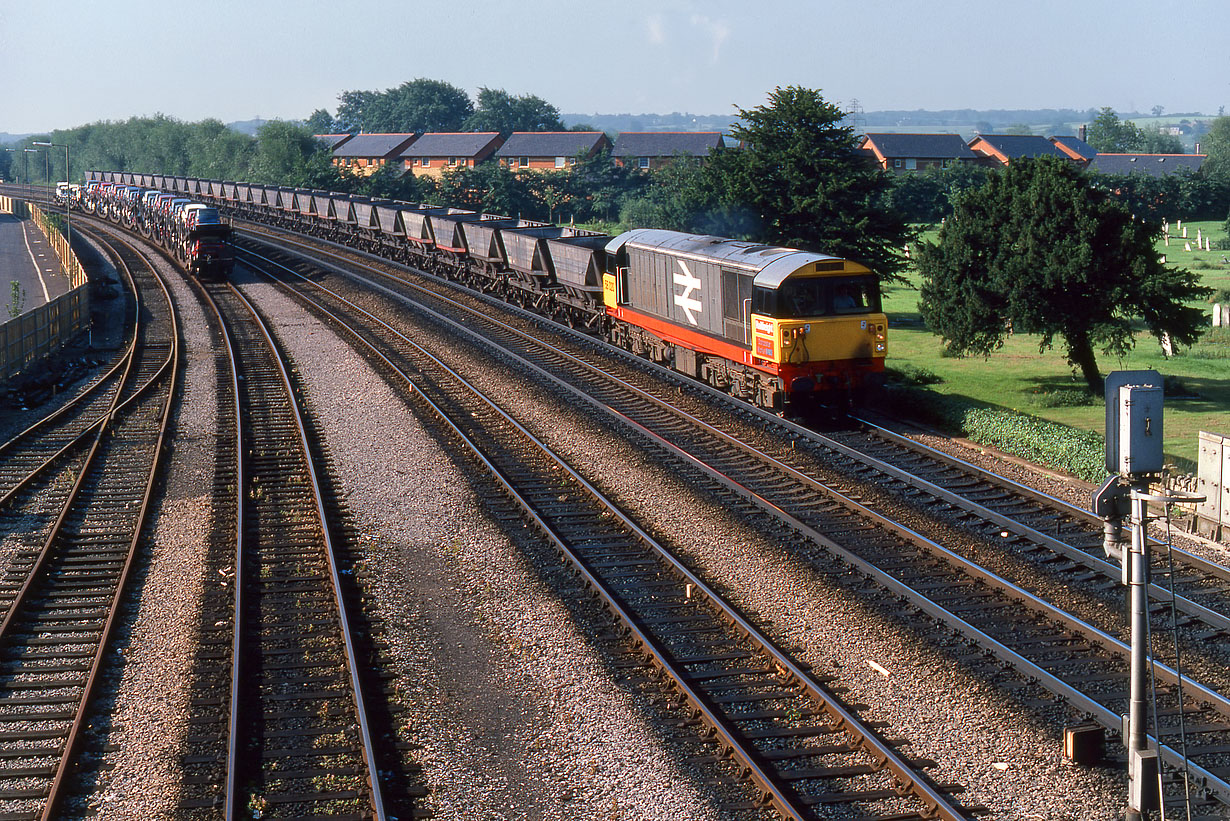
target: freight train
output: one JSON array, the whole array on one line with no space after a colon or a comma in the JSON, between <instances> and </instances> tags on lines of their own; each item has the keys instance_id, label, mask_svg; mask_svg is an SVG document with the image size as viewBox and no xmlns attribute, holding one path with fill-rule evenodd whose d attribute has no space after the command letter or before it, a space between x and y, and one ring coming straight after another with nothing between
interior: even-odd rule
<instances>
[{"instance_id":1,"label":"freight train","mask_svg":"<svg viewBox=\"0 0 1230 821\"><path fill-rule=\"evenodd\" d=\"M148 214L180 213L174 203L199 200L228 217L296 231L400 262L460 283L599 336L605 340L770 410L806 416L821 408L843 409L855 395L883 378L887 323L881 308L878 277L866 267L847 259L718 237L649 229L632 230L617 236L459 209L312 190L180 177L112 172L89 172L82 206L101 210L146 232ZM174 228L174 219L156 224Z\"/></svg>"},{"instance_id":2,"label":"freight train","mask_svg":"<svg viewBox=\"0 0 1230 821\"><path fill-rule=\"evenodd\" d=\"M87 180L86 186L78 191L66 190L64 195L74 207L115 222L140 233L161 245L183 264L188 273L202 279L226 279L232 272L234 261L231 226L223 222L219 211L216 207L144 186Z\"/></svg>"}]
</instances>

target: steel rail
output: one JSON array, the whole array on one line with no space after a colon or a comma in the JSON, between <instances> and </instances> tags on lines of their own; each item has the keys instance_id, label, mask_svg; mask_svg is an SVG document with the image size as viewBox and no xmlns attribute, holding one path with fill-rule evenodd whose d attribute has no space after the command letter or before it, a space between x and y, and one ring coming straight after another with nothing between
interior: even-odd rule
<instances>
[{"instance_id":1,"label":"steel rail","mask_svg":"<svg viewBox=\"0 0 1230 821\"><path fill-rule=\"evenodd\" d=\"M314 500L322 539L322 552L328 569L355 709L355 720L359 729L363 756L367 766L367 780L372 810L377 821L387 821L388 817L382 792L372 730L361 683L352 630L344 602L335 549L329 527L329 518L324 508L320 479L307 436L306 426L283 359L266 324L255 307L238 288L228 285L231 292L245 306L262 335L276 365L296 428L295 434L304 457L308 480ZM242 688L242 638L245 631L243 609L237 609L235 616L235 630L230 727L228 771L227 818L237 818L240 811L236 774L238 759L237 731L242 719L242 699L238 695ZM236 564L236 604L241 605L241 565ZM209 294L210 301L220 318L222 313L214 298ZM236 533L241 545L243 540L242 518ZM227 333L228 344L233 343L233 338ZM232 363L235 349L232 344Z\"/></svg>"},{"instance_id":2,"label":"steel rail","mask_svg":"<svg viewBox=\"0 0 1230 821\"><path fill-rule=\"evenodd\" d=\"M46 576L53 549L83 489L90 470L94 465L119 416L155 385L169 378L170 384L159 414L159 431L144 484L141 503L134 519L134 525L125 556L96 645L68 733L64 742L45 803L38 817L45 820L56 817L75 756L85 734L87 711L95 695L105 656L109 648L140 540L162 460L163 444L176 394L175 386L178 369L178 321L170 295L164 282L150 263L150 270L167 303L172 329L169 354L150 377L121 402L124 389L132 379L136 356L127 356L119 387L112 398L106 416L96 424L97 434L65 502L33 565L0 623L0 641L10 640L18 619L30 605L34 585ZM142 298L126 263L120 260L134 291L138 319L141 313ZM139 327L134 333L134 340L141 335ZM144 257L138 250L129 246L139 256Z\"/></svg>"},{"instance_id":3,"label":"steel rail","mask_svg":"<svg viewBox=\"0 0 1230 821\"><path fill-rule=\"evenodd\" d=\"M1015 493L1100 528L1102 521L1090 511L1076 506L1064 500L1036 489L892 431L861 417L851 417L855 421L865 426L878 436L943 463L952 465L967 473L985 481L1005 487ZM1230 581L1230 567L1209 560L1178 547L1172 547L1173 552L1184 563L1211 576ZM1149 593L1160 602L1170 602L1169 591L1159 588ZM1108 573L1105 567L1097 566L1106 575L1118 579L1121 573L1120 568L1104 563L1113 569L1113 574ZM828 447L829 443L826 436L821 444ZM1151 539L1153 544L1160 545L1160 541ZM863 455L858 458L875 458ZM834 442L839 447L847 447Z\"/></svg>"},{"instance_id":4,"label":"steel rail","mask_svg":"<svg viewBox=\"0 0 1230 821\"><path fill-rule=\"evenodd\" d=\"M828 548L836 555L879 581L929 614L944 619L996 656L1010 663L1025 675L1041 682L1045 687L1091 715L1107 728L1119 730L1119 717L1071 685L1064 682L962 619L949 613L926 597L840 547L755 492L733 482L716 470L630 419L600 403L532 363L523 363L526 367L654 439L661 446L694 465L780 519L783 523ZM1077 630L1105 649L1120 654L1127 652L1125 643L1060 610L1013 584L853 501L848 501L866 515L913 541L920 540L946 559L995 587L1006 591L1015 598ZM1188 769L1224 802L1230 803L1230 784L1209 771L1188 762ZM1230 716L1230 699L1184 676L1182 680L1185 689L1194 691L1225 714ZM418 312L429 314L483 345L493 344L479 333L424 306L416 305ZM1162 680L1178 684L1179 675L1167 665L1156 664L1154 669ZM1185 760L1165 744L1161 746L1162 754L1172 765L1182 766ZM405 299L402 295L377 283L364 280L364 284L398 299ZM345 276L353 276L344 269L329 263L323 265ZM503 324L490 317L460 306L494 324ZM758 409L748 408L752 412L782 422ZM726 434L706 425L712 433L731 440ZM429 291L433 298L456 303L448 298ZM814 483L822 492L837 493L833 489ZM669 405L653 398L658 405L669 409ZM737 443L750 453L755 449ZM678 410L670 409L676 415L687 416ZM798 428L801 434L812 434L805 429ZM529 338L513 328L514 333ZM536 340L537 345L551 347Z\"/></svg>"},{"instance_id":5,"label":"steel rail","mask_svg":"<svg viewBox=\"0 0 1230 821\"><path fill-rule=\"evenodd\" d=\"M123 352L106 372L99 376L71 400L14 435L0 446L0 462L14 458L13 451L45 434L66 415L79 410L110 381L115 381L116 396L106 404L106 409L92 422L65 443L61 448L38 465L12 486L0 494L0 509L9 503L21 490L25 489L66 453L81 444L84 439L104 424L115 408L114 399L118 397L137 345L137 334L134 333ZM125 266L117 256L116 261ZM132 284L134 295L137 288ZM126 275L131 284L131 276Z\"/></svg>"},{"instance_id":6,"label":"steel rail","mask_svg":"<svg viewBox=\"0 0 1230 821\"><path fill-rule=\"evenodd\" d=\"M129 402L133 402L164 375L170 381L166 400L161 410L158 435L125 561L110 604L108 616L88 676L69 738L65 745L62 762L51 788L51 794L41 818L46 821L56 818L65 793L64 786L70 775L69 767L87 729L87 708L92 700L102 674L103 660L110 646L120 614L121 606L136 561L136 556L154 493L156 483L165 455L165 443L173 406L177 398L177 386L179 366L179 333L178 314L165 282L152 265L151 269L167 302L172 328L171 337L172 343L167 365L160 367L155 375L115 410L118 414Z\"/></svg>"},{"instance_id":7,"label":"steel rail","mask_svg":"<svg viewBox=\"0 0 1230 821\"><path fill-rule=\"evenodd\" d=\"M332 296L388 331L462 384L530 444L580 486L697 591L703 594L731 625L763 649L772 661L802 685L815 703L835 718L836 724L872 750L874 755L895 775L903 792L911 792L931 807L935 817L954 821L967 817L952 805L947 797L918 776L917 770L906 762L894 748L879 739L859 718L830 696L813 677L774 645L765 634L726 602L713 588L687 567L527 429L446 364L372 313L324 286L275 261L260 257L263 263L277 267ZM789 818L811 818L792 801L790 794L779 785L774 774L760 766L756 753L746 750L730 720L714 710L686 680L687 674L676 669L669 652L656 638L643 630L635 616L626 609L603 580L593 574L561 535L540 514L499 467L486 456L482 447L465 434L407 373L392 362L345 319L316 300L311 300L317 310L321 311L397 375L466 446L595 591L601 592L604 602L664 670L668 670L689 703L722 738L725 747L738 752L751 777L779 812Z\"/></svg>"},{"instance_id":8,"label":"steel rail","mask_svg":"<svg viewBox=\"0 0 1230 821\"><path fill-rule=\"evenodd\" d=\"M231 639L231 667L228 718L228 731L223 805L225 821L238 821L247 815L246 809L240 806L238 767L232 765L239 758L240 720L240 702L246 668L241 651L242 630L239 621L245 607L240 569L245 566L244 534L245 530L244 509L244 477L247 473L242 431L243 420L234 340L216 302L210 298L205 288L200 288L199 293L212 310L222 339L231 374L229 392L232 402L235 423L234 440L234 453L236 478L232 502L236 519L232 537L235 548L234 565L236 569L232 602L234 621Z\"/></svg>"},{"instance_id":9,"label":"steel rail","mask_svg":"<svg viewBox=\"0 0 1230 821\"><path fill-rule=\"evenodd\" d=\"M545 348L594 374L614 383L676 417L784 474L794 481L841 501L847 508L942 558L950 564L1006 592L1049 618L1056 619L1109 650L1127 655L1128 647L1126 643L1046 602L1028 591L914 531L869 508L833 487L822 482L702 420L681 410L638 387L549 344L536 339L498 320L481 314L445 298L449 302L501 328L538 347ZM534 363L518 358L515 353L499 348L500 352L517 359L519 364L585 403L604 413L670 451L678 458L709 473L714 478L753 495L749 500L780 511L776 505L754 491L744 487L659 434ZM484 346L493 346L492 342L477 331L426 306L418 305L416 309ZM1185 687L1195 688L1201 697L1218 706L1225 715L1230 716L1230 699L1184 676L1182 680ZM343 296L275 261L265 260L288 271L314 287L343 300ZM1179 683L1178 673L1167 665L1157 664L1156 669L1167 683ZM398 299L397 292L371 282L373 288ZM368 315L372 314L357 306L352 306Z\"/></svg>"}]
</instances>

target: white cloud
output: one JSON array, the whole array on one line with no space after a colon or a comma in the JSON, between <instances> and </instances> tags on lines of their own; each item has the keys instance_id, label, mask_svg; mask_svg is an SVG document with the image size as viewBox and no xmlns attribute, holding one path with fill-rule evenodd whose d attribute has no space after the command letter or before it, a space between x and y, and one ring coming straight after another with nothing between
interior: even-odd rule
<instances>
[{"instance_id":1,"label":"white cloud","mask_svg":"<svg viewBox=\"0 0 1230 821\"><path fill-rule=\"evenodd\" d=\"M713 19L703 15L692 15L691 24L702 31L708 36L712 46L712 53L711 62L717 65L722 47L729 38L731 31L725 20Z\"/></svg>"},{"instance_id":2,"label":"white cloud","mask_svg":"<svg viewBox=\"0 0 1230 821\"><path fill-rule=\"evenodd\" d=\"M650 14L646 21L649 43L653 45L664 45L666 41L665 21L661 14Z\"/></svg>"}]
</instances>

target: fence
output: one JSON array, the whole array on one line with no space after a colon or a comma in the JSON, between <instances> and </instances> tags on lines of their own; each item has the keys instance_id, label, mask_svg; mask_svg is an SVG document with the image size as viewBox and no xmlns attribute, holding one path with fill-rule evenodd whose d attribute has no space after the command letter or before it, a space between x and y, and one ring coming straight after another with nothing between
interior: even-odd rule
<instances>
[{"instance_id":1,"label":"fence","mask_svg":"<svg viewBox=\"0 0 1230 821\"><path fill-rule=\"evenodd\" d=\"M1230 537L1230 437L1201 430L1199 434L1199 462L1195 491L1206 496L1206 501L1197 505L1197 528L1200 533L1213 539L1225 539Z\"/></svg>"},{"instance_id":2,"label":"fence","mask_svg":"<svg viewBox=\"0 0 1230 821\"><path fill-rule=\"evenodd\" d=\"M87 279L84 271L64 236L52 225L38 206L8 197L0 197L0 212L30 218L46 236L60 259L62 270L68 273L72 289L62 296L0 324L0 383L7 381L62 347L88 326L90 319Z\"/></svg>"}]
</instances>

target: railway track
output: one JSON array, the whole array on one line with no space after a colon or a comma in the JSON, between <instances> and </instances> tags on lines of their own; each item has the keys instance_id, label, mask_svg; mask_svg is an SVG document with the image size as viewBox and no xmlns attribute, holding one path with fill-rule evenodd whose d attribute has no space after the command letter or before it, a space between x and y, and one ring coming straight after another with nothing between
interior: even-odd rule
<instances>
[{"instance_id":1,"label":"railway track","mask_svg":"<svg viewBox=\"0 0 1230 821\"><path fill-rule=\"evenodd\" d=\"M599 364L584 361L593 346L585 342L552 346L535 337L560 334L529 334L525 327L540 327L536 321L502 323L480 309L459 305L473 298L448 299L436 288L407 297L404 284L372 286L403 308L413 299L416 310L478 346L487 346L549 383L572 405L593 407L646 439L666 457L704 478L749 516L767 517L803 536L920 611L941 620L981 648L984 654L1015 669L1028 681L1037 682L1106 727L1117 730L1126 698L1127 650L1121 639L1061 609L971 560L861 505L856 483L831 479L831 471L807 448L815 434L794 428L793 439L764 435L753 428L764 420L748 409L717 415L711 424L677 410L674 390L644 376L640 368L611 367L609 354ZM1225 780L1230 762L1230 706L1216 684L1204 687L1163 664L1155 668L1160 690L1158 725L1163 757L1171 767L1185 766L1199 788L1198 807L1206 794L1230 804L1230 787ZM1184 752L1176 737L1181 722L1189 740ZM315 253L320 267L331 271L335 266ZM464 322L444 316L464 312ZM1178 781L1172 769L1170 787Z\"/></svg>"},{"instance_id":2,"label":"railway track","mask_svg":"<svg viewBox=\"0 0 1230 821\"><path fill-rule=\"evenodd\" d=\"M227 511L219 527L228 536L211 557L224 582L208 592L203 620L206 633L198 656L194 727L185 761L185 791L180 807L192 817L293 817L356 819L394 818L385 793L389 767L378 748L380 736L359 673L364 651L359 648L342 584L339 551L333 540L339 523L330 516L319 470L285 365L263 321L242 294L226 285L211 285L207 296L217 312L230 383L223 386L225 419L236 425L214 487Z\"/></svg>"},{"instance_id":3,"label":"railway track","mask_svg":"<svg viewBox=\"0 0 1230 821\"><path fill-rule=\"evenodd\" d=\"M316 293L311 301L402 380L413 396L471 452L509 497L495 506L497 517L529 519L550 541L606 607L639 653L670 677L695 721L711 733L718 747L717 759L729 756L767 802L788 818L817 818L817 807L840 805L878 817L963 818L967 813L921 775L925 764L908 760L898 749L902 742L885 740L742 615L538 439L499 408L495 402L413 342L353 303Z\"/></svg>"},{"instance_id":4,"label":"railway track","mask_svg":"<svg viewBox=\"0 0 1230 821\"><path fill-rule=\"evenodd\" d=\"M72 477L65 492L55 494L55 512L47 526L28 529L38 539L30 551L17 554L0 585L0 672L0 740L5 750L0 758L0 811L7 820L57 818L71 789L76 758L88 729L89 711L107 663L108 650L134 567L159 468L170 412L177 398L175 387L179 359L178 320L169 294L153 264L142 252L113 235L106 240L134 287L137 322L133 342L117 364L71 406L17 436L5 450L5 462L22 466L20 471L5 474L5 519L35 522L48 513L38 490L57 478ZM85 454L71 461L74 450Z\"/></svg>"}]
</instances>

